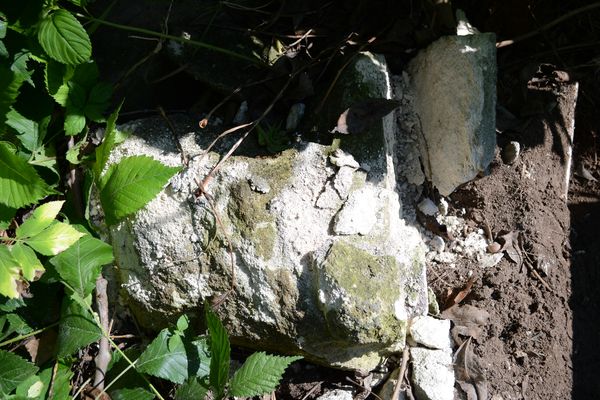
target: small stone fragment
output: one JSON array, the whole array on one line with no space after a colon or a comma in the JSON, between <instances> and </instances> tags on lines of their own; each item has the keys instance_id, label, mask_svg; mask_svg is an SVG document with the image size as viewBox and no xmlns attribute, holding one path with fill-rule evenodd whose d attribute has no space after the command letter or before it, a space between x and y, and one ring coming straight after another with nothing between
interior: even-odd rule
<instances>
[{"instance_id":1,"label":"small stone fragment","mask_svg":"<svg viewBox=\"0 0 600 400\"><path fill-rule=\"evenodd\" d=\"M338 148L330 156L330 162L334 165L341 167L346 166L351 167L355 169L359 169L360 165L354 158L351 154L349 154Z\"/></svg>"},{"instance_id":2,"label":"small stone fragment","mask_svg":"<svg viewBox=\"0 0 600 400\"><path fill-rule=\"evenodd\" d=\"M585 166L583 162L580 162L577 166L575 173L576 175L585 179L589 181L593 181L594 182L598 180L590 173L590 172Z\"/></svg>"},{"instance_id":3,"label":"small stone fragment","mask_svg":"<svg viewBox=\"0 0 600 400\"><path fill-rule=\"evenodd\" d=\"M373 190L369 188L363 188L352 193L336 217L333 230L338 235L351 235L356 234L365 235L369 234L377 221L377 210L372 206L377 203L377 198Z\"/></svg>"},{"instance_id":4,"label":"small stone fragment","mask_svg":"<svg viewBox=\"0 0 600 400\"><path fill-rule=\"evenodd\" d=\"M420 211L424 214L429 216L433 216L439 212L438 208L432 200L428 198L424 198L417 206Z\"/></svg>"},{"instance_id":5,"label":"small stone fragment","mask_svg":"<svg viewBox=\"0 0 600 400\"><path fill-rule=\"evenodd\" d=\"M301 103L294 103L290 108L286 121L286 131L294 131L298 126L301 119L303 118L305 110L305 104Z\"/></svg>"},{"instance_id":6,"label":"small stone fragment","mask_svg":"<svg viewBox=\"0 0 600 400\"><path fill-rule=\"evenodd\" d=\"M271 190L270 186L267 180L261 177L257 176L253 176L248 179L248 182L252 190L259 193L266 194Z\"/></svg>"},{"instance_id":7,"label":"small stone fragment","mask_svg":"<svg viewBox=\"0 0 600 400\"><path fill-rule=\"evenodd\" d=\"M420 400L454 400L454 386L455 380L451 352L442 350L434 350L422 348L411 348L410 351L413 368L412 381L416 396Z\"/></svg>"},{"instance_id":8,"label":"small stone fragment","mask_svg":"<svg viewBox=\"0 0 600 400\"><path fill-rule=\"evenodd\" d=\"M500 251L502 247L499 243L495 242L493 242L487 246L487 249L488 253L494 254L499 252Z\"/></svg>"},{"instance_id":9,"label":"small stone fragment","mask_svg":"<svg viewBox=\"0 0 600 400\"><path fill-rule=\"evenodd\" d=\"M335 189L339 195L342 199L346 199L350 191L353 181L354 170L356 169L348 166L344 166L339 169L333 181L333 185Z\"/></svg>"},{"instance_id":10,"label":"small stone fragment","mask_svg":"<svg viewBox=\"0 0 600 400\"><path fill-rule=\"evenodd\" d=\"M418 316L413 319L410 328L410 334L416 343L420 344L429 348L441 350L451 348L450 333L450 320L437 319L429 316Z\"/></svg>"},{"instance_id":11,"label":"small stone fragment","mask_svg":"<svg viewBox=\"0 0 600 400\"><path fill-rule=\"evenodd\" d=\"M444 251L445 247L445 243L443 239L439 236L435 235L429 242L430 249L438 253L442 253Z\"/></svg>"},{"instance_id":12,"label":"small stone fragment","mask_svg":"<svg viewBox=\"0 0 600 400\"><path fill-rule=\"evenodd\" d=\"M504 254L500 252L499 253L491 254L482 254L478 256L479 266L484 269L493 267L494 266L502 259Z\"/></svg>"},{"instance_id":13,"label":"small stone fragment","mask_svg":"<svg viewBox=\"0 0 600 400\"><path fill-rule=\"evenodd\" d=\"M515 141L510 141L504 148L501 155L502 159L505 164L513 164L518 158L520 154L520 144Z\"/></svg>"},{"instance_id":14,"label":"small stone fragment","mask_svg":"<svg viewBox=\"0 0 600 400\"><path fill-rule=\"evenodd\" d=\"M317 400L353 400L354 397L351 390L335 389L330 391L329 391L318 397Z\"/></svg>"},{"instance_id":15,"label":"small stone fragment","mask_svg":"<svg viewBox=\"0 0 600 400\"><path fill-rule=\"evenodd\" d=\"M449 206L448 202L442 197L441 196L437 205L439 210L440 215L445 216L448 214Z\"/></svg>"}]
</instances>

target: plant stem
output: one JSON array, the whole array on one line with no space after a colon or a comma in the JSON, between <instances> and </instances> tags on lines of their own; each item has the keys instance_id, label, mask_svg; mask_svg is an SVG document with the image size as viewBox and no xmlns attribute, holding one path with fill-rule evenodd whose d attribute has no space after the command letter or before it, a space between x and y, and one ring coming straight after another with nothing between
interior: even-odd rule
<instances>
[{"instance_id":1,"label":"plant stem","mask_svg":"<svg viewBox=\"0 0 600 400\"><path fill-rule=\"evenodd\" d=\"M18 336L0 343L0 347L2 347L9 344L20 341L43 332L46 330L51 328L59 324L59 322L55 322L45 327L35 331L33 331L27 334L21 335Z\"/></svg>"},{"instance_id":2,"label":"plant stem","mask_svg":"<svg viewBox=\"0 0 600 400\"><path fill-rule=\"evenodd\" d=\"M162 33L142 28L119 24L81 14L78 13L77 16L92 22L101 24L123 30L135 32L163 39L167 39L197 47L203 48L228 55L232 57L247 61L259 66L265 66L264 63L254 58L240 54L230 50L202 42Z\"/></svg>"}]
</instances>

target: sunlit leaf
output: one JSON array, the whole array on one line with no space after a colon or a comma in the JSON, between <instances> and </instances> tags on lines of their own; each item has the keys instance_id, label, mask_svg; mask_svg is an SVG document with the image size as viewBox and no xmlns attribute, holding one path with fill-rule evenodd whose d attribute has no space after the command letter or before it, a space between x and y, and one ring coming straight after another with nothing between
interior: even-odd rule
<instances>
[{"instance_id":1,"label":"sunlit leaf","mask_svg":"<svg viewBox=\"0 0 600 400\"><path fill-rule=\"evenodd\" d=\"M73 65L80 64L88 60L91 55L91 42L85 30L76 18L66 10L60 9L48 15L40 24L38 32L38 39L41 45L48 55L57 61L67 64Z\"/></svg>"},{"instance_id":2,"label":"sunlit leaf","mask_svg":"<svg viewBox=\"0 0 600 400\"><path fill-rule=\"evenodd\" d=\"M122 159L118 164L111 165L106 173L99 182L101 203L105 214L107 225L113 225L121 219L137 211L143 207L159 193L171 177L181 169L177 167L169 167L147 156L135 156Z\"/></svg>"},{"instance_id":3,"label":"sunlit leaf","mask_svg":"<svg viewBox=\"0 0 600 400\"><path fill-rule=\"evenodd\" d=\"M62 279L69 284L71 288L83 298L89 295L95 287L96 280L100 273L103 265L110 264L113 260L112 247L100 240L86 234L66 250L54 257L50 259L50 263L55 266L57 271Z\"/></svg>"},{"instance_id":4,"label":"sunlit leaf","mask_svg":"<svg viewBox=\"0 0 600 400\"><path fill-rule=\"evenodd\" d=\"M33 212L16 230L16 237L20 239L31 237L38 234L46 228L53 222L65 201L50 201L36 208Z\"/></svg>"},{"instance_id":5,"label":"sunlit leaf","mask_svg":"<svg viewBox=\"0 0 600 400\"><path fill-rule=\"evenodd\" d=\"M49 186L41 179L33 167L25 161L9 150L7 146L0 144L0 202L12 208L19 208L36 202L46 196L53 193Z\"/></svg>"},{"instance_id":6,"label":"sunlit leaf","mask_svg":"<svg viewBox=\"0 0 600 400\"><path fill-rule=\"evenodd\" d=\"M106 125L104 140L96 149L96 162L94 166L94 171L97 178L99 179L101 174L105 167L109 156L116 142L116 136L117 132L116 127L116 122L123 103L122 101L115 111L108 117Z\"/></svg>"},{"instance_id":7,"label":"sunlit leaf","mask_svg":"<svg viewBox=\"0 0 600 400\"><path fill-rule=\"evenodd\" d=\"M17 288L17 282L20 278L20 273L18 263L13 256L6 245L0 243L0 294L10 298L20 297Z\"/></svg>"},{"instance_id":8,"label":"sunlit leaf","mask_svg":"<svg viewBox=\"0 0 600 400\"><path fill-rule=\"evenodd\" d=\"M209 344L209 348L211 356L210 373L209 382L218 399L224 391L229 375L230 351L230 342L226 331L221 321L212 310L208 304L205 304L205 316L210 338Z\"/></svg>"},{"instance_id":9,"label":"sunlit leaf","mask_svg":"<svg viewBox=\"0 0 600 400\"><path fill-rule=\"evenodd\" d=\"M230 394L236 397L251 397L269 393L276 389L286 368L293 362L303 357L284 357L269 355L263 352L258 352L251 355L234 375L230 383Z\"/></svg>"},{"instance_id":10,"label":"sunlit leaf","mask_svg":"<svg viewBox=\"0 0 600 400\"><path fill-rule=\"evenodd\" d=\"M23 277L28 281L33 281L36 276L36 273L44 271L44 268L33 250L27 246L21 243L16 243L9 248L14 258L21 269Z\"/></svg>"},{"instance_id":11,"label":"sunlit leaf","mask_svg":"<svg viewBox=\"0 0 600 400\"><path fill-rule=\"evenodd\" d=\"M49 256L57 254L65 250L85 234L79 232L71 226L61 222L55 221L47 228L38 234L28 239L26 243L39 253Z\"/></svg>"}]
</instances>

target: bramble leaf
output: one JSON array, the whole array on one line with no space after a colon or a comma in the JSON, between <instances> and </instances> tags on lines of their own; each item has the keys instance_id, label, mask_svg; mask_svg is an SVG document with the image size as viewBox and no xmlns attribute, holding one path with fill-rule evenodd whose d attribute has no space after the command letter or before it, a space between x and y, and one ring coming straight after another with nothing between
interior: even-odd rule
<instances>
[{"instance_id":1,"label":"bramble leaf","mask_svg":"<svg viewBox=\"0 0 600 400\"><path fill-rule=\"evenodd\" d=\"M209 348L211 356L209 381L216 398L222 398L229 375L230 351L230 342L226 331L221 321L212 310L207 302L205 305L205 316L210 338L209 344Z\"/></svg>"},{"instance_id":2,"label":"bramble leaf","mask_svg":"<svg viewBox=\"0 0 600 400\"><path fill-rule=\"evenodd\" d=\"M39 253L48 256L55 255L67 249L81 237L85 234L79 232L71 226L61 222L55 221L48 227L36 235L26 240L27 244Z\"/></svg>"},{"instance_id":3,"label":"bramble leaf","mask_svg":"<svg viewBox=\"0 0 600 400\"><path fill-rule=\"evenodd\" d=\"M20 296L17 289L17 282L20 278L18 263L6 245L0 244L0 294L10 298L16 298Z\"/></svg>"},{"instance_id":4,"label":"bramble leaf","mask_svg":"<svg viewBox=\"0 0 600 400\"><path fill-rule=\"evenodd\" d=\"M199 382L197 378L188 380L178 388L175 394L175 400L200 400L204 399L208 391L208 389Z\"/></svg>"},{"instance_id":5,"label":"bramble leaf","mask_svg":"<svg viewBox=\"0 0 600 400\"><path fill-rule=\"evenodd\" d=\"M25 148L31 152L33 152L37 150L41 143L40 132L40 125L35 121L28 119L13 109L12 108L6 115L6 124L14 129L18 132L17 136Z\"/></svg>"},{"instance_id":6,"label":"bramble leaf","mask_svg":"<svg viewBox=\"0 0 600 400\"><path fill-rule=\"evenodd\" d=\"M60 322L57 344L59 357L64 357L70 355L80 348L98 340L102 335L101 331L91 314L77 302L65 297L63 304L61 323Z\"/></svg>"},{"instance_id":7,"label":"bramble leaf","mask_svg":"<svg viewBox=\"0 0 600 400\"><path fill-rule=\"evenodd\" d=\"M33 167L24 160L9 150L7 146L0 144L0 202L12 208L19 208L36 202L46 196L53 193L49 186L41 179Z\"/></svg>"},{"instance_id":8,"label":"bramble leaf","mask_svg":"<svg viewBox=\"0 0 600 400\"><path fill-rule=\"evenodd\" d=\"M37 272L42 272L45 270L41 263L35 254L33 250L27 246L21 243L17 243L9 247L9 248L14 258L21 269L23 277L28 281L34 281Z\"/></svg>"},{"instance_id":9,"label":"bramble leaf","mask_svg":"<svg viewBox=\"0 0 600 400\"><path fill-rule=\"evenodd\" d=\"M12 353L6 351L0 350L0 393L8 394L20 384L36 373L38 369L36 366L28 362L24 359Z\"/></svg>"},{"instance_id":10,"label":"bramble leaf","mask_svg":"<svg viewBox=\"0 0 600 400\"><path fill-rule=\"evenodd\" d=\"M103 122L104 120L103 114L110 104L113 89L112 85L105 82L100 82L93 86L89 94L84 109L84 115L94 122Z\"/></svg>"},{"instance_id":11,"label":"bramble leaf","mask_svg":"<svg viewBox=\"0 0 600 400\"><path fill-rule=\"evenodd\" d=\"M272 355L268 355L263 352L258 352L251 355L234 375L231 380L230 385L230 395L237 397L251 397L269 393L275 390L286 368L293 362L302 358L298 356L290 357L283 357Z\"/></svg>"},{"instance_id":12,"label":"bramble leaf","mask_svg":"<svg viewBox=\"0 0 600 400\"><path fill-rule=\"evenodd\" d=\"M21 239L27 238L36 235L45 229L53 222L65 201L52 201L42 205L35 209L31 215L16 229L16 238Z\"/></svg>"},{"instance_id":13,"label":"bramble leaf","mask_svg":"<svg viewBox=\"0 0 600 400\"><path fill-rule=\"evenodd\" d=\"M91 55L91 44L90 39L85 30L76 18L72 14L65 10L59 9L47 16L40 24L38 34L38 39L42 47L50 57L62 63L72 65L80 64L88 60Z\"/></svg>"},{"instance_id":14,"label":"bramble leaf","mask_svg":"<svg viewBox=\"0 0 600 400\"><path fill-rule=\"evenodd\" d=\"M84 298L90 294L95 287L96 280L100 273L103 265L110 264L113 260L112 247L102 241L95 238L88 234L82 237L65 251L50 259L50 263L54 265L59 275L80 297Z\"/></svg>"},{"instance_id":15,"label":"bramble leaf","mask_svg":"<svg viewBox=\"0 0 600 400\"><path fill-rule=\"evenodd\" d=\"M172 334L168 329L164 329L159 334L146 349L139 358L136 364L138 371L169 380L169 381L181 384L187 379L194 376L201 377L207 376L210 362L207 355L207 345L204 339L188 342L186 337L178 334Z\"/></svg>"},{"instance_id":16,"label":"bramble leaf","mask_svg":"<svg viewBox=\"0 0 600 400\"><path fill-rule=\"evenodd\" d=\"M143 207L158 194L171 177L181 169L177 167L169 167L147 156L134 156L122 159L119 163L111 165L108 170L101 178L99 183L100 191L100 198L105 215L107 225L113 225L121 219L137 211Z\"/></svg>"}]
</instances>

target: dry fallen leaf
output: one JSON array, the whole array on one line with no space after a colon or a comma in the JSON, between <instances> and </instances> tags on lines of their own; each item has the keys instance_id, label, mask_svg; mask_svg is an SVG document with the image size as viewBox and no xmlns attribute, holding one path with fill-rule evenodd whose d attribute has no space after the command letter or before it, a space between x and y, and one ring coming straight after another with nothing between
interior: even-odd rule
<instances>
[{"instance_id":1,"label":"dry fallen leaf","mask_svg":"<svg viewBox=\"0 0 600 400\"><path fill-rule=\"evenodd\" d=\"M461 344L462 342L459 336L468 336L478 340L483 330L483 328L487 323L490 316L488 312L471 305L454 305L441 313L442 318L451 320L454 326L451 330L452 336L456 344Z\"/></svg>"},{"instance_id":2,"label":"dry fallen leaf","mask_svg":"<svg viewBox=\"0 0 600 400\"><path fill-rule=\"evenodd\" d=\"M471 339L469 338L459 347L454 356L455 373L457 382L466 395L468 400L488 400L488 394L487 383L484 378L482 369L478 360L471 349Z\"/></svg>"}]
</instances>

